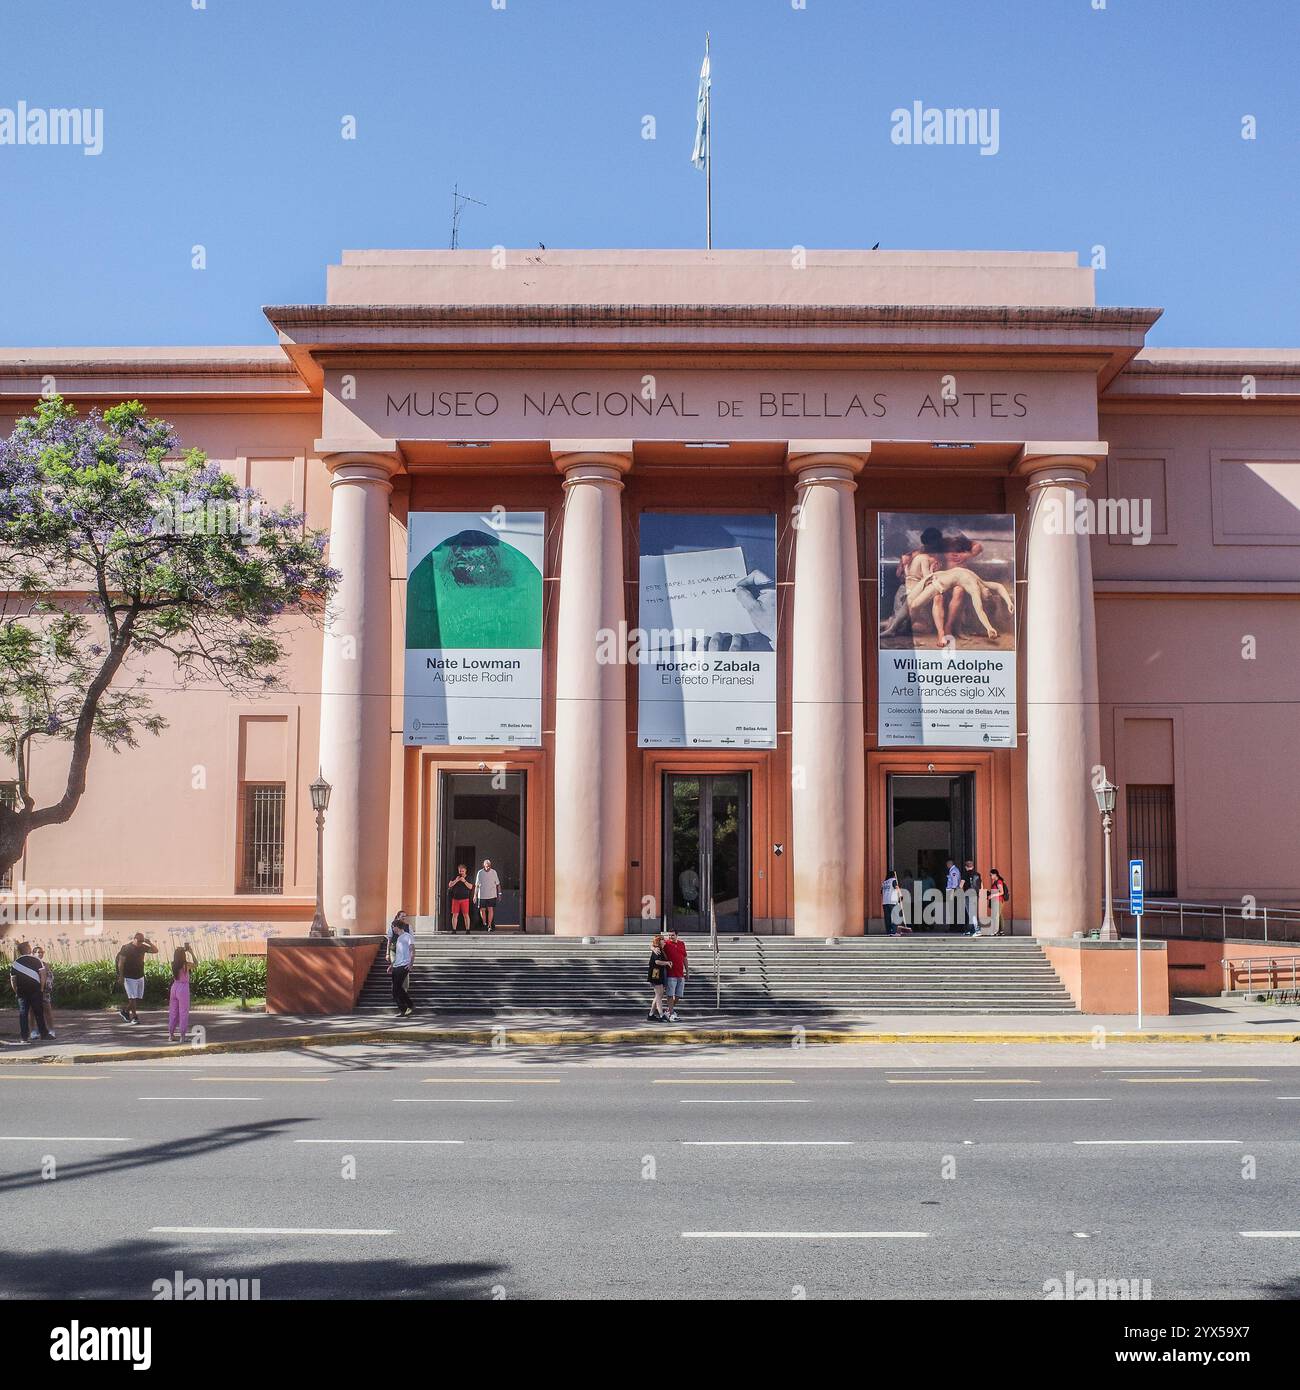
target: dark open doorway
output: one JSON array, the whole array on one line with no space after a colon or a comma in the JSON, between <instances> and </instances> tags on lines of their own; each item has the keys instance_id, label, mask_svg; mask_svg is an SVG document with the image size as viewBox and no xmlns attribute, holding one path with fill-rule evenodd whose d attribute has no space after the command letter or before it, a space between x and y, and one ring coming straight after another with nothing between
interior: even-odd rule
<instances>
[{"instance_id":1,"label":"dark open doorway","mask_svg":"<svg viewBox=\"0 0 1300 1390\"><path fill-rule=\"evenodd\" d=\"M888 779L889 824L889 863L898 875L900 887L910 892L945 888L946 862L950 858L960 867L975 855L974 798L974 774L946 774L890 775Z\"/></svg>"},{"instance_id":2,"label":"dark open doorway","mask_svg":"<svg viewBox=\"0 0 1300 1390\"><path fill-rule=\"evenodd\" d=\"M439 931L449 928L448 884L460 863L467 866L470 882L487 859L501 880L496 918L496 928L523 929L526 921L523 887L525 842L526 778L525 772L495 772L476 773L442 772L440 777L441 837L436 888L436 924Z\"/></svg>"}]
</instances>

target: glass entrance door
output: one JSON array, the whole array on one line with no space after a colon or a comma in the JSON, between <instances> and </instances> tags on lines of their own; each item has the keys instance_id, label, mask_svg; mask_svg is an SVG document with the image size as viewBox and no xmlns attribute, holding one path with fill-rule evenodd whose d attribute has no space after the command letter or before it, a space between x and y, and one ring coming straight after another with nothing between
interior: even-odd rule
<instances>
[{"instance_id":1,"label":"glass entrance door","mask_svg":"<svg viewBox=\"0 0 1300 1390\"><path fill-rule=\"evenodd\" d=\"M520 771L488 773L440 773L440 839L438 879L434 886L435 914L438 931L450 927L449 882L456 876L458 865L465 865L470 883L489 860L501 883L495 918L496 928L523 929L526 921L523 888L526 773ZM473 928L481 924L476 911L471 918Z\"/></svg>"},{"instance_id":2,"label":"glass entrance door","mask_svg":"<svg viewBox=\"0 0 1300 1390\"><path fill-rule=\"evenodd\" d=\"M664 860L663 871L665 924L683 932L709 931L711 909L721 933L750 930L750 894L749 837L750 790L748 773L695 775L666 774L664 780Z\"/></svg>"}]
</instances>

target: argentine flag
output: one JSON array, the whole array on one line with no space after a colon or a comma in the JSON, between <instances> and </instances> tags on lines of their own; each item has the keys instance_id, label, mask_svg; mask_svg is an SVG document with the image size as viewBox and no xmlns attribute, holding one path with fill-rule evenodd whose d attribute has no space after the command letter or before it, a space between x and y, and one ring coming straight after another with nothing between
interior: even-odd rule
<instances>
[{"instance_id":1,"label":"argentine flag","mask_svg":"<svg viewBox=\"0 0 1300 1390\"><path fill-rule=\"evenodd\" d=\"M697 101L696 134L691 160L694 167L701 170L705 169L709 135L709 93L711 85L710 66L710 56L706 45L706 54L702 64Z\"/></svg>"}]
</instances>

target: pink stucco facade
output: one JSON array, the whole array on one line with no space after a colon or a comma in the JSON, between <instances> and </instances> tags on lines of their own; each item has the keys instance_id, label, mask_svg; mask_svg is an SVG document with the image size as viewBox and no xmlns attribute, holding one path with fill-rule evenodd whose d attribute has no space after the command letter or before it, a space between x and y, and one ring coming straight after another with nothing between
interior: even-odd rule
<instances>
[{"instance_id":1,"label":"pink stucco facade","mask_svg":"<svg viewBox=\"0 0 1300 1390\"><path fill-rule=\"evenodd\" d=\"M1098 765L1119 785L1115 861L1136 844L1129 808L1151 806L1169 895L1199 901L1300 902L1294 834L1300 810L1300 350L1147 349L1157 309L1095 307L1093 274L1064 253L349 252L328 272L325 302L267 309L278 342L269 348L0 350L0 431L28 411L47 380L82 409L136 397L274 504L290 502L331 533L331 562L343 572L336 629L295 631L284 689L244 704L215 692L173 691L166 669L148 672L169 729L134 752L94 752L86 796L70 823L33 834L14 876L29 886L100 889L109 936L135 923L252 923L297 935L313 913L316 833L306 788L320 767L336 789L326 830L326 908L335 927L373 931L400 905L426 918L440 911L446 777L495 767L523 774L519 926L571 935L617 933L655 919L666 896L666 778L742 775L748 927L804 935L856 934L880 924L879 884L892 854L891 779L947 775L969 779L971 856L1008 876L1018 926L1058 939L1097 925L1101 896L1101 838L1088 780ZM638 518L646 511L730 512L761 508L778 518L777 747L660 749L637 746L635 670L592 664L592 631L635 620ZM408 746L402 740L407 517L413 512L501 507L545 513L542 739L536 748ZM876 515L891 511L1014 515L1017 552L1017 736L1014 748L883 747L877 738ZM246 788L283 785L282 879L276 892L245 892ZM1043 527L1045 508L1110 500L1147 505L1148 534L1060 534ZM34 760L37 799L59 786L64 746L47 745ZM646 381L690 410L624 409Z\"/></svg>"}]
</instances>

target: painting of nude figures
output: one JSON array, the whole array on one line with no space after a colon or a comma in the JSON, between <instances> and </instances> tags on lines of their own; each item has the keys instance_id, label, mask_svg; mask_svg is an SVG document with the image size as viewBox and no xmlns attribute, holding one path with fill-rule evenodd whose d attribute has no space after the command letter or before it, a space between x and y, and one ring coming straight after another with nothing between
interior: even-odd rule
<instances>
[{"instance_id":1,"label":"painting of nude figures","mask_svg":"<svg viewBox=\"0 0 1300 1390\"><path fill-rule=\"evenodd\" d=\"M879 648L888 649L975 651L1014 651L1016 627L1015 550L1014 518L1010 515L905 513L879 514Z\"/></svg>"}]
</instances>

